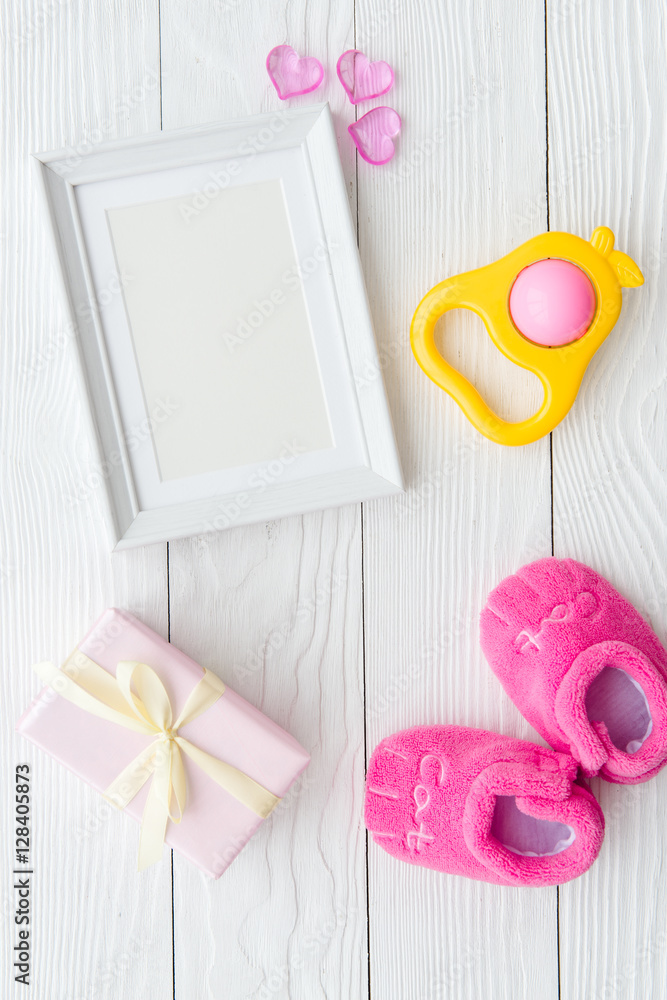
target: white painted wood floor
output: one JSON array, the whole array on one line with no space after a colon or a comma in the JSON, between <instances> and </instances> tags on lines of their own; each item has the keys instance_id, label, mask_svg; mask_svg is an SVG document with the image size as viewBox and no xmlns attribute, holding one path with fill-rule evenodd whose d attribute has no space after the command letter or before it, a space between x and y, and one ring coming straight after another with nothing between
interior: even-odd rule
<instances>
[{"instance_id":1,"label":"white painted wood floor","mask_svg":"<svg viewBox=\"0 0 667 1000\"><path fill-rule=\"evenodd\" d=\"M413 723L455 722L536 738L484 663L477 639L477 616L491 587L523 562L554 551L592 563L640 607L667 640L666 438L667 361L664 221L667 168L667 25L662 0L317 0L103 0L5 0L3 11L2 288L1 386L2 810L11 816L14 764L27 760L33 767L33 986L12 985L11 821L2 823L3 888L2 995L50 1000L258 998L373 1000L661 998L667 994L666 774L636 789L593 783L608 819L601 857L587 875L557 891L497 888L398 864L366 840L361 816L365 757L383 736ZM104 489L72 502L97 462L71 331L28 153L68 145L77 157L101 140L265 111L280 104L263 70L268 49L284 40L324 61L327 84L314 98L332 104L408 491L403 497L112 555ZM16 736L12 726L38 687L29 665L42 657L63 658L103 608L113 604L128 608L259 705L313 752L308 774L218 883L209 881L179 857L136 875L136 828L72 776ZM492 261L548 226L585 236L604 223L645 272L645 288L627 293L621 319L590 367L575 408L551 438L513 451L480 439L452 402L422 375L409 352L409 319L423 292L445 276ZM398 80L387 101L403 115L404 129L395 161L381 169L356 160L345 128L355 114L334 77L337 56L353 45L394 65ZM471 317L453 316L443 348L507 416L520 417L538 402L533 380L503 361Z\"/></svg>"}]
</instances>

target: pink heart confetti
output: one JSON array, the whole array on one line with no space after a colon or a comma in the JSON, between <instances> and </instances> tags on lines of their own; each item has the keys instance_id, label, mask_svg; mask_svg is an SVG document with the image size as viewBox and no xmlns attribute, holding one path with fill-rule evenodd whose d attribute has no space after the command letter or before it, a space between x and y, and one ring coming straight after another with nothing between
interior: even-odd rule
<instances>
[{"instance_id":1,"label":"pink heart confetti","mask_svg":"<svg viewBox=\"0 0 667 1000\"><path fill-rule=\"evenodd\" d=\"M369 62L367 58L361 51L352 49L345 52L340 56L337 65L337 75L352 104L378 97L390 90L394 81L394 74L390 65L384 61Z\"/></svg>"},{"instance_id":2,"label":"pink heart confetti","mask_svg":"<svg viewBox=\"0 0 667 1000\"><path fill-rule=\"evenodd\" d=\"M393 139L399 134L402 122L397 112L388 106L381 106L372 109L347 128L362 158L370 164L379 165L386 163L392 159L395 151Z\"/></svg>"},{"instance_id":3,"label":"pink heart confetti","mask_svg":"<svg viewBox=\"0 0 667 1000\"><path fill-rule=\"evenodd\" d=\"M319 60L313 57L299 57L298 53L289 45L281 45L272 49L267 56L266 65L268 74L281 100L311 92L318 88L322 82L324 75L324 69Z\"/></svg>"}]
</instances>

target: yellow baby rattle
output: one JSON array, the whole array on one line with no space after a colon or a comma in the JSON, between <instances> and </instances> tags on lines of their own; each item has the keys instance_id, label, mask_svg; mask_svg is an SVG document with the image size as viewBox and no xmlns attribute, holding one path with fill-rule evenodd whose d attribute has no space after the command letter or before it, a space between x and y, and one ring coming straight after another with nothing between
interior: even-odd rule
<instances>
[{"instance_id":1,"label":"yellow baby rattle","mask_svg":"<svg viewBox=\"0 0 667 1000\"><path fill-rule=\"evenodd\" d=\"M518 446L533 442L549 433L567 414L574 401L589 361L613 328L622 308L622 287L642 286L644 279L639 267L629 256L614 249L614 234L605 226L594 230L590 242L569 233L548 232L533 238L492 264L445 280L430 290L419 304L411 323L411 345L417 361L426 374L456 401L472 424L488 438L503 445ZM515 423L502 420L492 411L469 381L448 363L437 350L434 337L436 322L446 311L465 307L479 315L495 345L510 361L536 374L545 389L542 406L531 418Z\"/></svg>"}]
</instances>

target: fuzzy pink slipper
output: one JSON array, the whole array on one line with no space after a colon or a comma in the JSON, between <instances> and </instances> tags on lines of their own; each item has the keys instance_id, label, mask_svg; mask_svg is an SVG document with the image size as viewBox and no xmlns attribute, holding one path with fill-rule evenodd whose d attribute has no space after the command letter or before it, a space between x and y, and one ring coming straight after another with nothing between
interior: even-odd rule
<instances>
[{"instance_id":1,"label":"fuzzy pink slipper","mask_svg":"<svg viewBox=\"0 0 667 1000\"><path fill-rule=\"evenodd\" d=\"M638 783L649 779L667 763L667 652L639 613L600 575L576 561L547 558L527 565L505 580L492 592L481 616L481 644L489 664L527 720L558 751L573 754L587 776L598 774L615 783Z\"/></svg>"},{"instance_id":2,"label":"fuzzy pink slipper","mask_svg":"<svg viewBox=\"0 0 667 1000\"><path fill-rule=\"evenodd\" d=\"M384 739L373 752L368 768L365 799L365 820L375 842L395 857L414 864L497 884L542 886L565 882L585 872L597 857L603 839L604 815L590 791L574 782L578 768L574 759L534 744L480 730L451 726L411 728Z\"/></svg>"}]
</instances>

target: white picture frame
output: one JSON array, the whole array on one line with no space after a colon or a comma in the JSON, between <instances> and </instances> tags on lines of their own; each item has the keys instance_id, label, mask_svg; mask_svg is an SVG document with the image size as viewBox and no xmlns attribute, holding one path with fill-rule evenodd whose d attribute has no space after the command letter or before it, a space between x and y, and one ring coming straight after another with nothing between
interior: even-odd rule
<instances>
[{"instance_id":1,"label":"white picture frame","mask_svg":"<svg viewBox=\"0 0 667 1000\"><path fill-rule=\"evenodd\" d=\"M325 104L97 145L80 158L63 151L35 154L52 224L100 450L100 466L109 497L116 548L120 549L395 494L404 487L331 116ZM174 393L160 398L161 385Z\"/></svg>"}]
</instances>

